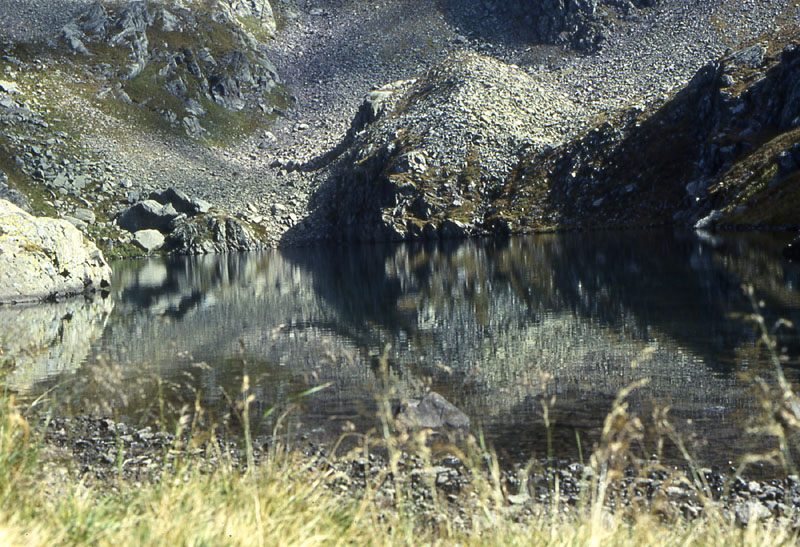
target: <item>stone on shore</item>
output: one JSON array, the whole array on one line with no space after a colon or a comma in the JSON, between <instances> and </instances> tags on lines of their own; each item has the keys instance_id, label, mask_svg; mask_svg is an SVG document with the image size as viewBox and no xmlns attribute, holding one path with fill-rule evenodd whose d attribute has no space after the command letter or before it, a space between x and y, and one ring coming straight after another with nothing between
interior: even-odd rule
<instances>
[{"instance_id":1,"label":"stone on shore","mask_svg":"<svg viewBox=\"0 0 800 547\"><path fill-rule=\"evenodd\" d=\"M0 303L37 301L57 296L63 296L104 289L110 285L111 271L102 254L90 240L66 220L32 216L8 201L0 199Z\"/></svg>"},{"instance_id":2,"label":"stone on shore","mask_svg":"<svg viewBox=\"0 0 800 547\"><path fill-rule=\"evenodd\" d=\"M133 243L141 249L149 254L158 250L164 245L165 237L158 230L150 229L146 229L135 232L133 236Z\"/></svg>"}]
</instances>

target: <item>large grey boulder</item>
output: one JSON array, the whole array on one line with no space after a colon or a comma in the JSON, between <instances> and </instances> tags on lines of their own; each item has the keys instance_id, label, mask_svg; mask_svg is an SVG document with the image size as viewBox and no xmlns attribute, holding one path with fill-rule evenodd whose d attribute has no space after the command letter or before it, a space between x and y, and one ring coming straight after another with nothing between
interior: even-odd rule
<instances>
[{"instance_id":1,"label":"large grey boulder","mask_svg":"<svg viewBox=\"0 0 800 547\"><path fill-rule=\"evenodd\" d=\"M66 220L32 216L8 201L0 199L0 303L37 301L51 297L74 294L103 289L110 285L111 271L102 254L90 240Z\"/></svg>"},{"instance_id":2,"label":"large grey boulder","mask_svg":"<svg viewBox=\"0 0 800 547\"><path fill-rule=\"evenodd\" d=\"M117 222L120 227L131 232L135 232L148 229L154 229L167 234L170 230L172 221L180 215L171 204L163 204L153 199L149 199L138 203L124 210L119 218Z\"/></svg>"}]
</instances>

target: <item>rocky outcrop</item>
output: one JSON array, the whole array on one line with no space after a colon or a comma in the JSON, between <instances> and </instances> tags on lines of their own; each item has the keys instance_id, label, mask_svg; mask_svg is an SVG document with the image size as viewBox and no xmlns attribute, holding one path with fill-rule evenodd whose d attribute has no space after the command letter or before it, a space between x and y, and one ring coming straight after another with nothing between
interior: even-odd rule
<instances>
[{"instance_id":1,"label":"rocky outcrop","mask_svg":"<svg viewBox=\"0 0 800 547\"><path fill-rule=\"evenodd\" d=\"M176 254L189 255L258 250L266 247L265 241L246 223L234 218L218 215L204 215L191 219L185 219L177 224L174 230L166 237L165 250Z\"/></svg>"},{"instance_id":2,"label":"rocky outcrop","mask_svg":"<svg viewBox=\"0 0 800 547\"><path fill-rule=\"evenodd\" d=\"M180 254L202 254L222 252L244 251L260 249L265 246L265 241L246 222L221 214L211 214L211 205L203 200L189 197L186 193L171 187L164 190L151 192L148 199L139 202L122 211L117 221L118 225L133 234L132 243L149 254L158 250Z\"/></svg>"},{"instance_id":3,"label":"rocky outcrop","mask_svg":"<svg viewBox=\"0 0 800 547\"><path fill-rule=\"evenodd\" d=\"M523 150L542 150L556 146L583 126L584 110L555 87L532 77L518 68L476 54L460 54L432 69L413 84L387 86L369 94L350 128L355 137L351 148L332 169L331 184L323 198L330 206L327 214L335 232L345 239L366 240L396 240L426 237L456 237L484 233L482 202L495 193L509 175ZM386 103L394 106L390 112L384 112Z\"/></svg>"},{"instance_id":4,"label":"rocky outcrop","mask_svg":"<svg viewBox=\"0 0 800 547\"><path fill-rule=\"evenodd\" d=\"M268 0L219 0L203 10L195 10L179 5L174 7L155 2L135 0L117 7L109 6L96 2L63 28L59 36L74 53L86 57L97 72L109 79L109 86L100 92L103 97L114 96L121 101L145 107L176 128L195 138L206 136L214 119L209 113L215 103L231 111L250 110L254 112L271 111L263 102L281 84L276 69L261 51L258 40L250 32L255 24L268 36L275 31L274 17ZM111 85L116 78L121 85Z\"/></svg>"},{"instance_id":5,"label":"rocky outcrop","mask_svg":"<svg viewBox=\"0 0 800 547\"><path fill-rule=\"evenodd\" d=\"M258 29L273 36L277 29L277 25L272 7L269 0L216 0L216 19L232 24L241 26L246 31L253 30L253 24L257 25Z\"/></svg>"},{"instance_id":6,"label":"rocky outcrop","mask_svg":"<svg viewBox=\"0 0 800 547\"><path fill-rule=\"evenodd\" d=\"M332 178L329 220L342 238L362 240L398 240L463 237L472 235L521 233L591 226L628 227L657 225L681 225L709 229L719 226L800 227L800 214L794 205L800 197L800 48L790 35L752 44L709 64L670 99L649 107L635 106L610 116L598 126L581 128L570 116L581 119L581 108L511 67L495 69L492 62L477 58L459 59L458 68L438 67L419 80L389 114L384 114L358 134L350 153ZM470 74L469 65L481 67Z\"/></svg>"},{"instance_id":7,"label":"rocky outcrop","mask_svg":"<svg viewBox=\"0 0 800 547\"><path fill-rule=\"evenodd\" d=\"M788 37L779 37L770 42L757 43L704 66L684 89L653 112L633 108L598 126L580 138L554 150L527 156L494 204L516 232L584 225L629 226L657 224L693 225L707 229L717 226L784 227L800 225L800 215L794 205L800 197L797 176L800 165L800 101L800 48Z\"/></svg>"},{"instance_id":8,"label":"rocky outcrop","mask_svg":"<svg viewBox=\"0 0 800 547\"><path fill-rule=\"evenodd\" d=\"M0 200L0 303L35 301L54 297L104 289L109 286L111 271L99 250L78 230L66 220L34 217L5 200Z\"/></svg>"}]
</instances>

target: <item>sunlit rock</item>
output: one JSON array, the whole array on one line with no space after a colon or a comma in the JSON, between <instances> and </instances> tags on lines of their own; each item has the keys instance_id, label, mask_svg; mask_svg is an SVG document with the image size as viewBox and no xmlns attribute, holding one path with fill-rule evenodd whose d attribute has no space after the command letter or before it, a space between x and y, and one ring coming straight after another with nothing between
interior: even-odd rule
<instances>
[{"instance_id":1,"label":"sunlit rock","mask_svg":"<svg viewBox=\"0 0 800 547\"><path fill-rule=\"evenodd\" d=\"M111 271L102 254L92 242L76 228L66 220L32 216L4 199L0 201L0 302L26 302L40 300L50 297L81 293L109 287Z\"/></svg>"}]
</instances>

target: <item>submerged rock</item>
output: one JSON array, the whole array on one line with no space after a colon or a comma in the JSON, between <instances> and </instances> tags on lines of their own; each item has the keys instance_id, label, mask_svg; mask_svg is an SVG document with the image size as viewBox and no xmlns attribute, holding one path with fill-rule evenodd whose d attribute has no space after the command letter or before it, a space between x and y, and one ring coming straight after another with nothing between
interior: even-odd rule
<instances>
[{"instance_id":1,"label":"submerged rock","mask_svg":"<svg viewBox=\"0 0 800 547\"><path fill-rule=\"evenodd\" d=\"M0 199L0 302L23 302L41 300L49 297L75 294L107 288L110 283L111 271L102 254L82 233L66 220L33 216L7 201Z\"/></svg>"},{"instance_id":2,"label":"submerged rock","mask_svg":"<svg viewBox=\"0 0 800 547\"><path fill-rule=\"evenodd\" d=\"M468 428L470 424L468 416L436 392L429 392L422 400L409 402L398 413L397 420L403 425L410 428L419 428L436 429L451 428L455 429Z\"/></svg>"}]
</instances>

